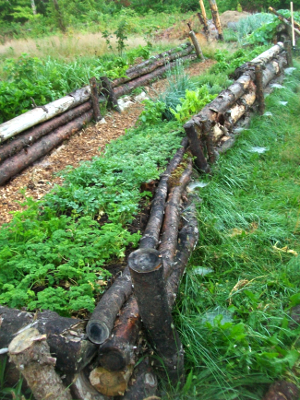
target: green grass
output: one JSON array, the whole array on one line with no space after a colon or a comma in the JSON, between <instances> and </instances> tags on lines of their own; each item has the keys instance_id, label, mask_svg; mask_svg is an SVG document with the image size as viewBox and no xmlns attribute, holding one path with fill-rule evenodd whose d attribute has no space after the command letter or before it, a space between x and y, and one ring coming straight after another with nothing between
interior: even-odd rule
<instances>
[{"instance_id":1,"label":"green grass","mask_svg":"<svg viewBox=\"0 0 300 400\"><path fill-rule=\"evenodd\" d=\"M176 321L186 353L186 368L190 373L188 382L183 392L171 393L168 398L177 399L261 399L269 383L278 378L288 379L299 385L299 347L297 343L300 327L295 330L289 328L290 317L289 312L291 306L299 303L300 294L300 165L300 129L297 118L300 111L300 67L297 63L297 70L292 77L286 77L283 89L278 89L266 99L267 109L273 115L256 117L252 120L250 128L244 131L233 149L219 159L213 170L213 177L201 177L209 184L198 192L203 201L198 211L200 230L199 241L180 289L180 294L175 313ZM197 275L196 267L211 268L214 272L205 276ZM254 147L265 147L267 151L261 154L250 151ZM283 106L279 101L288 101L287 106Z\"/></svg>"}]
</instances>

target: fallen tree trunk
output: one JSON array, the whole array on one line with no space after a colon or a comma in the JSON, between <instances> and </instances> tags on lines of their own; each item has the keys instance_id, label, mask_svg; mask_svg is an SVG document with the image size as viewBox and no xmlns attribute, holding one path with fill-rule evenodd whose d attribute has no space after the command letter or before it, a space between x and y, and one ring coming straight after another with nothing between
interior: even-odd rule
<instances>
[{"instance_id":1,"label":"fallen tree trunk","mask_svg":"<svg viewBox=\"0 0 300 400\"><path fill-rule=\"evenodd\" d=\"M41 139L30 147L7 160L0 166L0 185L3 185L8 180L40 158L48 153L63 141L69 138L73 134L79 130L88 122L92 119L93 111L90 110L74 120L63 126L55 130L51 133Z\"/></svg>"},{"instance_id":2,"label":"fallen tree trunk","mask_svg":"<svg viewBox=\"0 0 300 400\"><path fill-rule=\"evenodd\" d=\"M149 219L146 228L142 237L140 241L140 248L154 248L158 245L160 232L164 214L165 202L167 197L168 187L168 182L170 177L172 173L178 166L181 163L184 152L185 153L188 143L188 138L183 138L181 145L182 147L178 150L173 158L170 162L166 170L162 175L158 186L156 190L154 198L151 205L151 209Z\"/></svg>"},{"instance_id":3,"label":"fallen tree trunk","mask_svg":"<svg viewBox=\"0 0 300 400\"><path fill-rule=\"evenodd\" d=\"M71 121L91 109L91 106L90 102L87 102L68 111L64 113L60 116L56 117L29 130L17 136L15 139L8 143L4 144L0 147L0 162L2 162L20 151L25 147L32 145L34 143L40 138L44 136L48 133L65 124Z\"/></svg>"},{"instance_id":4,"label":"fallen tree trunk","mask_svg":"<svg viewBox=\"0 0 300 400\"><path fill-rule=\"evenodd\" d=\"M134 365L135 363L135 358L134 353L139 332L141 328L141 324L137 301L134 296L131 296L121 311L119 317L116 321L115 325L110 337L99 349L99 355L98 360L100 365L104 368L110 371L119 371L123 369L129 364Z\"/></svg>"},{"instance_id":5,"label":"fallen tree trunk","mask_svg":"<svg viewBox=\"0 0 300 400\"><path fill-rule=\"evenodd\" d=\"M112 81L112 87L114 88L120 85L138 77L148 74L158 68L162 66L168 62L172 61L178 58L181 58L185 56L190 54L193 50L193 46L189 46L179 52L171 54L166 53L162 53L162 55L160 58L156 59L149 64L145 65L142 67L136 68L130 71L128 70L126 73L126 77L119 78Z\"/></svg>"},{"instance_id":6,"label":"fallen tree trunk","mask_svg":"<svg viewBox=\"0 0 300 400\"><path fill-rule=\"evenodd\" d=\"M72 399L69 389L64 386L59 376L56 372L54 368L56 361L57 360L50 355L50 350L46 340L46 335L40 335L39 331L33 327L24 331L15 337L10 344L9 347L10 360L14 363L25 379L33 394L36 400L43 400L46 398L49 400L72 400Z\"/></svg>"},{"instance_id":7,"label":"fallen tree trunk","mask_svg":"<svg viewBox=\"0 0 300 400\"><path fill-rule=\"evenodd\" d=\"M88 337L93 343L100 344L107 340L113 328L116 317L122 306L132 293L132 286L129 268L126 267L121 276L116 279L114 283L104 294L95 309L87 325L86 333Z\"/></svg>"},{"instance_id":8,"label":"fallen tree trunk","mask_svg":"<svg viewBox=\"0 0 300 400\"><path fill-rule=\"evenodd\" d=\"M159 252L163 259L163 274L165 281L170 273L171 267L173 263L177 246L178 238L178 230L180 218L180 214L181 198L186 187L190 180L192 172L192 164L190 161L187 167L178 180L177 186L173 187L170 192L165 210L165 214L163 226L162 228L161 243L159 247Z\"/></svg>"},{"instance_id":9,"label":"fallen tree trunk","mask_svg":"<svg viewBox=\"0 0 300 400\"><path fill-rule=\"evenodd\" d=\"M29 111L6 122L0 125L0 143L1 143L23 131L32 127L38 124L48 120L74 107L87 101L90 97L90 88L91 87L87 86L77 90L66 96L50 103L45 106L41 106Z\"/></svg>"},{"instance_id":10,"label":"fallen tree trunk","mask_svg":"<svg viewBox=\"0 0 300 400\"><path fill-rule=\"evenodd\" d=\"M168 70L175 67L176 66L176 62L171 62L171 63L165 66L161 67L150 73L127 83L114 89L114 92L117 98L126 95L132 91L134 89L140 86L143 86L148 84L155 79L162 76ZM189 55L181 58L183 59L181 60L191 60L196 58L196 55Z\"/></svg>"},{"instance_id":11,"label":"fallen tree trunk","mask_svg":"<svg viewBox=\"0 0 300 400\"><path fill-rule=\"evenodd\" d=\"M143 62L130 68L126 71L126 74L130 74L134 72L135 71L140 70L146 67L154 62L159 59L168 57L172 55L174 53L178 53L178 50L181 49L181 50L185 47L190 46L190 43L187 42L186 44L183 44L177 47L150 57L148 60L146 60Z\"/></svg>"},{"instance_id":12,"label":"fallen tree trunk","mask_svg":"<svg viewBox=\"0 0 300 400\"><path fill-rule=\"evenodd\" d=\"M82 370L91 360L95 355L97 351L97 347L89 341L85 339L85 322L77 319L60 317L57 313L50 311L46 311L36 314L0 306L0 319L1 323L0 336L0 349L7 349L9 344L16 335L30 328L36 328L40 334L45 334L49 345L51 354L57 359L56 367L63 372L69 374L76 373Z\"/></svg>"}]
</instances>

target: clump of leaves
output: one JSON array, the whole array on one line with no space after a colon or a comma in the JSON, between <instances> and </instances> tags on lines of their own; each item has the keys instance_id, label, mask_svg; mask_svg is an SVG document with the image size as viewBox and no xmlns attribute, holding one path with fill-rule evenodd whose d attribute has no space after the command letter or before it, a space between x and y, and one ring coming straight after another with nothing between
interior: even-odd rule
<instances>
[{"instance_id":1,"label":"clump of leaves","mask_svg":"<svg viewBox=\"0 0 300 400\"><path fill-rule=\"evenodd\" d=\"M180 99L182 104L177 105L176 110L170 108L170 110L175 117L177 121L181 122L185 122L187 120L193 115L200 111L204 106L213 100L217 96L209 94L207 86L205 85L195 91L191 91L187 90L186 93L185 98Z\"/></svg>"}]
</instances>

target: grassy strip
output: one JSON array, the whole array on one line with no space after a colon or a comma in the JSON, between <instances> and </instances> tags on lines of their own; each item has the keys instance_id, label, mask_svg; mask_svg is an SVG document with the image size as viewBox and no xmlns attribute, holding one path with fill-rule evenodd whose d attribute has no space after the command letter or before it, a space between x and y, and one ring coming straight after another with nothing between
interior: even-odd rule
<instances>
[{"instance_id":1,"label":"grassy strip","mask_svg":"<svg viewBox=\"0 0 300 400\"><path fill-rule=\"evenodd\" d=\"M279 378L289 379L298 385L299 361L299 345L297 341L300 330L298 325L291 330L289 308L300 303L299 241L300 227L299 207L300 191L299 180L300 130L297 118L300 111L300 64L296 71L285 79L284 88L278 89L266 99L268 114L254 118L249 129L243 131L236 147L220 158L213 170L213 176L203 178L208 185L198 191L203 201L199 210L200 240L181 286L180 296L175 315L186 352L186 365L190 372L183 392L169 394L171 399L261 399L268 383ZM266 149L262 154L257 152L262 147Z\"/></svg>"}]
</instances>

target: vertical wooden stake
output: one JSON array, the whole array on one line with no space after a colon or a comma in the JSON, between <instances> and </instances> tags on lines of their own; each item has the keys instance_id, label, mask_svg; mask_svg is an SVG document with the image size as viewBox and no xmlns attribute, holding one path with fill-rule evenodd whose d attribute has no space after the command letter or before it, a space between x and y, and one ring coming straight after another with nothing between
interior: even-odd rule
<instances>
[{"instance_id":1,"label":"vertical wooden stake","mask_svg":"<svg viewBox=\"0 0 300 400\"><path fill-rule=\"evenodd\" d=\"M256 91L256 95L258 103L258 110L260 115L263 115L265 110L265 102L263 90L263 85L262 66L258 64L256 65L255 66L255 75Z\"/></svg>"},{"instance_id":2,"label":"vertical wooden stake","mask_svg":"<svg viewBox=\"0 0 300 400\"><path fill-rule=\"evenodd\" d=\"M99 122L102 118L100 111L99 103L99 99L97 85L96 79L97 78L93 77L88 81L90 82L91 94L92 105L94 114L94 118L96 122Z\"/></svg>"},{"instance_id":3,"label":"vertical wooden stake","mask_svg":"<svg viewBox=\"0 0 300 400\"><path fill-rule=\"evenodd\" d=\"M174 384L182 379L184 362L182 345L175 329L168 303L168 299L163 276L163 271L162 258L157 250L151 249L139 249L129 255L128 262L134 287L134 290L143 324L146 329L148 339L153 348L162 361L164 369L167 373L170 380Z\"/></svg>"},{"instance_id":4,"label":"vertical wooden stake","mask_svg":"<svg viewBox=\"0 0 300 400\"><path fill-rule=\"evenodd\" d=\"M291 24L292 28L291 26L292 32L292 46L295 47L296 43L295 38L295 34L294 19L293 6L293 2L290 3L291 13Z\"/></svg>"},{"instance_id":5,"label":"vertical wooden stake","mask_svg":"<svg viewBox=\"0 0 300 400\"><path fill-rule=\"evenodd\" d=\"M197 14L199 19L200 19L201 23L202 22L204 26L204 30L207 35L208 33L207 17L205 7L203 1L204 0L199 0L202 16L202 21L201 22L200 14L200 13Z\"/></svg>"},{"instance_id":6,"label":"vertical wooden stake","mask_svg":"<svg viewBox=\"0 0 300 400\"><path fill-rule=\"evenodd\" d=\"M204 172L209 173L210 169L204 156L202 149L201 149L199 140L195 129L194 124L192 121L188 121L184 126L184 128L188 137L190 144L190 148L192 153L195 158L195 163L198 169L199 169Z\"/></svg>"},{"instance_id":7,"label":"vertical wooden stake","mask_svg":"<svg viewBox=\"0 0 300 400\"><path fill-rule=\"evenodd\" d=\"M291 41L289 40L288 40L284 42L284 46L286 51L287 57L287 65L288 67L292 67L293 66L292 51Z\"/></svg>"},{"instance_id":8,"label":"vertical wooden stake","mask_svg":"<svg viewBox=\"0 0 300 400\"><path fill-rule=\"evenodd\" d=\"M113 90L111 82L107 77L101 77L100 79L102 84L103 90L104 91L102 91L105 96L107 96L108 104L110 106L115 110L119 112L121 112L119 107L118 104L117 99Z\"/></svg>"},{"instance_id":9,"label":"vertical wooden stake","mask_svg":"<svg viewBox=\"0 0 300 400\"><path fill-rule=\"evenodd\" d=\"M205 60L199 43L194 32L192 31L190 23L187 24L190 30L189 35L191 39L193 44L198 58L199 58L203 61Z\"/></svg>"},{"instance_id":10,"label":"vertical wooden stake","mask_svg":"<svg viewBox=\"0 0 300 400\"><path fill-rule=\"evenodd\" d=\"M212 16L213 20L219 35L219 39L221 40L225 39L223 37L223 35L222 27L219 15L218 8L216 2L216 0L209 0Z\"/></svg>"}]
</instances>

